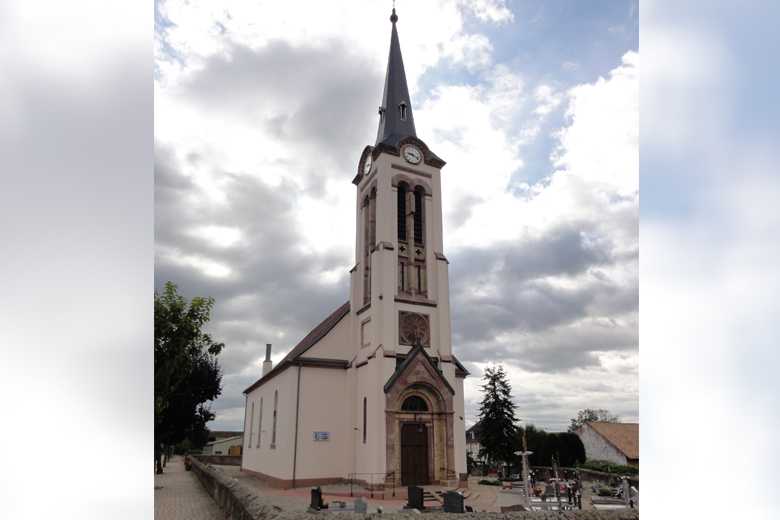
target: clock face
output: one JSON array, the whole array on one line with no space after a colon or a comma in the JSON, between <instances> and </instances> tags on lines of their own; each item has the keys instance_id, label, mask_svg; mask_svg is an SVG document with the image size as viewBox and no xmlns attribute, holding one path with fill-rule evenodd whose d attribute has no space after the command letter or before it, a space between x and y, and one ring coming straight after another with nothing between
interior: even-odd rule
<instances>
[{"instance_id":1,"label":"clock face","mask_svg":"<svg viewBox=\"0 0 780 520\"><path fill-rule=\"evenodd\" d=\"M422 159L422 153L418 147L410 145L405 147L403 151L403 155L406 161L412 164L419 164Z\"/></svg>"},{"instance_id":2,"label":"clock face","mask_svg":"<svg viewBox=\"0 0 780 520\"><path fill-rule=\"evenodd\" d=\"M372 163L372 158L370 154L366 159L363 166L363 171L364 175L368 175L371 169Z\"/></svg>"}]
</instances>

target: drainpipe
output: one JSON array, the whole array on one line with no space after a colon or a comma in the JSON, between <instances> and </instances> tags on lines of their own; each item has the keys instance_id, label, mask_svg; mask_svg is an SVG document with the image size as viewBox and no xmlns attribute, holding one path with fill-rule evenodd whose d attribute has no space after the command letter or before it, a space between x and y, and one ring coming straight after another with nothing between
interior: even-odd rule
<instances>
[{"instance_id":1,"label":"drainpipe","mask_svg":"<svg viewBox=\"0 0 780 520\"><path fill-rule=\"evenodd\" d=\"M243 470L243 456L245 452L244 444L246 433L246 416L248 400L248 394L244 394L245 396L245 415L243 420L242 431L242 440L241 459L240 470ZM251 444L251 438L250 441Z\"/></svg>"},{"instance_id":2,"label":"drainpipe","mask_svg":"<svg viewBox=\"0 0 780 520\"><path fill-rule=\"evenodd\" d=\"M296 476L297 456L298 434L299 419L300 397L300 393L301 373L302 367L299 363L298 367L297 382L296 409L294 443L293 463L292 482L292 487L296 488Z\"/></svg>"}]
</instances>

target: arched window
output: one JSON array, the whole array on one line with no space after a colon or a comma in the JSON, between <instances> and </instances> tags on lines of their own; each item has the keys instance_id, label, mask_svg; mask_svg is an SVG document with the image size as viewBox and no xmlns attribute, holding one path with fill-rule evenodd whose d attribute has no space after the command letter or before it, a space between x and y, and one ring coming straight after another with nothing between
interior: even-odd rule
<instances>
[{"instance_id":1,"label":"arched window","mask_svg":"<svg viewBox=\"0 0 780 520\"><path fill-rule=\"evenodd\" d=\"M407 109L408 107L405 101L402 101L399 105L399 109L402 122L403 121L405 121L407 117Z\"/></svg>"},{"instance_id":2,"label":"arched window","mask_svg":"<svg viewBox=\"0 0 780 520\"><path fill-rule=\"evenodd\" d=\"M407 411L412 411L419 412L428 411L428 407L426 401L422 398L416 395L413 395L407 398L406 398L402 405L402 410Z\"/></svg>"},{"instance_id":3,"label":"arched window","mask_svg":"<svg viewBox=\"0 0 780 520\"><path fill-rule=\"evenodd\" d=\"M362 441L364 445L366 443L367 435L367 399L368 398L364 397L363 402L363 420L362 437Z\"/></svg>"},{"instance_id":4,"label":"arched window","mask_svg":"<svg viewBox=\"0 0 780 520\"><path fill-rule=\"evenodd\" d=\"M273 421L272 426L272 431L271 448L275 449L276 443L277 419L278 395L278 390L275 390L274 395Z\"/></svg>"},{"instance_id":5,"label":"arched window","mask_svg":"<svg viewBox=\"0 0 780 520\"><path fill-rule=\"evenodd\" d=\"M254 419L254 402L252 402L251 405L251 413L249 423L249 432L248 447L251 448L252 446L253 431Z\"/></svg>"},{"instance_id":6,"label":"arched window","mask_svg":"<svg viewBox=\"0 0 780 520\"><path fill-rule=\"evenodd\" d=\"M370 218L370 200L368 196L365 196L363 204L363 238L364 242L363 253L363 303L369 303L371 294L370 279L370 229L371 225Z\"/></svg>"},{"instance_id":7,"label":"arched window","mask_svg":"<svg viewBox=\"0 0 780 520\"><path fill-rule=\"evenodd\" d=\"M408 190L408 186L404 181L398 184L397 197L397 222L398 240L407 241L406 218L406 198Z\"/></svg>"},{"instance_id":8,"label":"arched window","mask_svg":"<svg viewBox=\"0 0 780 520\"><path fill-rule=\"evenodd\" d=\"M376 244L376 219L377 191L375 186L371 190L369 200L369 246L372 247Z\"/></svg>"},{"instance_id":9,"label":"arched window","mask_svg":"<svg viewBox=\"0 0 780 520\"><path fill-rule=\"evenodd\" d=\"M261 444L262 428L263 404L263 399L261 396L260 403L259 413L258 428L258 433L257 448L260 448Z\"/></svg>"},{"instance_id":10,"label":"arched window","mask_svg":"<svg viewBox=\"0 0 780 520\"><path fill-rule=\"evenodd\" d=\"M416 243L423 244L424 242L424 200L425 200L423 188L419 186L414 191L415 202L414 225L414 239Z\"/></svg>"}]
</instances>

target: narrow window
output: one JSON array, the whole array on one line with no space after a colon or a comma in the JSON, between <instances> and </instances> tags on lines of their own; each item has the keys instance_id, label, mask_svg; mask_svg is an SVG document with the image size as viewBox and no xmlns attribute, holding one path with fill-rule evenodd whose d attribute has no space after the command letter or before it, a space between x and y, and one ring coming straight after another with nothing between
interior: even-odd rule
<instances>
[{"instance_id":1,"label":"narrow window","mask_svg":"<svg viewBox=\"0 0 780 520\"><path fill-rule=\"evenodd\" d=\"M407 241L406 222L406 196L408 188L406 183L401 182L398 186L397 195L397 228L398 240L403 241Z\"/></svg>"},{"instance_id":2,"label":"narrow window","mask_svg":"<svg viewBox=\"0 0 780 520\"><path fill-rule=\"evenodd\" d=\"M366 443L366 439L367 437L366 433L367 421L367 399L368 398L364 397L363 402L363 438L362 440L364 445Z\"/></svg>"},{"instance_id":3,"label":"narrow window","mask_svg":"<svg viewBox=\"0 0 780 520\"><path fill-rule=\"evenodd\" d=\"M367 304L370 300L370 254L369 243L370 239L369 232L370 224L369 220L370 214L369 206L370 202L368 196L365 196L363 204L363 227L364 225L363 234L364 243L363 254L363 271L364 283L363 302Z\"/></svg>"},{"instance_id":4,"label":"narrow window","mask_svg":"<svg viewBox=\"0 0 780 520\"><path fill-rule=\"evenodd\" d=\"M403 121L405 121L407 117L407 105L405 102L401 102L399 105L400 114L402 122Z\"/></svg>"},{"instance_id":5,"label":"narrow window","mask_svg":"<svg viewBox=\"0 0 780 520\"><path fill-rule=\"evenodd\" d=\"M275 390L274 395L273 421L272 427L272 431L271 448L275 448L276 444L277 419L278 392L278 390Z\"/></svg>"},{"instance_id":6,"label":"narrow window","mask_svg":"<svg viewBox=\"0 0 780 520\"><path fill-rule=\"evenodd\" d=\"M403 261L399 261L399 280L400 292L405 292L406 290L405 269L405 265Z\"/></svg>"},{"instance_id":7,"label":"narrow window","mask_svg":"<svg viewBox=\"0 0 780 520\"><path fill-rule=\"evenodd\" d=\"M416 243L423 244L424 242L423 238L424 220L424 193L422 187L416 188L414 193L415 199L414 226L414 239Z\"/></svg>"},{"instance_id":8,"label":"narrow window","mask_svg":"<svg viewBox=\"0 0 780 520\"><path fill-rule=\"evenodd\" d=\"M250 427L249 432L249 440L248 445L251 449L252 443L253 434L254 416L254 402L252 402L251 405L251 412L249 424Z\"/></svg>"},{"instance_id":9,"label":"narrow window","mask_svg":"<svg viewBox=\"0 0 780 520\"><path fill-rule=\"evenodd\" d=\"M261 396L260 403L259 414L258 429L258 433L257 448L261 447L262 426L263 408L263 399Z\"/></svg>"},{"instance_id":10,"label":"narrow window","mask_svg":"<svg viewBox=\"0 0 780 520\"><path fill-rule=\"evenodd\" d=\"M423 287L422 272L421 266L419 264L416 266L417 276L417 286L418 292L422 293L424 291Z\"/></svg>"},{"instance_id":11,"label":"narrow window","mask_svg":"<svg viewBox=\"0 0 780 520\"><path fill-rule=\"evenodd\" d=\"M369 221L370 225L369 230L369 245L372 247L376 244L376 203L377 205L376 197L377 195L376 188L372 188L370 193L369 206Z\"/></svg>"}]
</instances>

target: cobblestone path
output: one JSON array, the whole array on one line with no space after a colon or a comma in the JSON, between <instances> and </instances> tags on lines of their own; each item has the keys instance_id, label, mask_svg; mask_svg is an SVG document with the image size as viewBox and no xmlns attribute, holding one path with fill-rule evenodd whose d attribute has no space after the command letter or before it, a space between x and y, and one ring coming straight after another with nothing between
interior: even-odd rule
<instances>
[{"instance_id":1,"label":"cobblestone path","mask_svg":"<svg viewBox=\"0 0 780 520\"><path fill-rule=\"evenodd\" d=\"M224 514L204 489L195 475L191 472L185 471L182 457L177 456L169 460L162 475L155 475L155 488L154 492L155 520L224 520Z\"/></svg>"}]
</instances>

